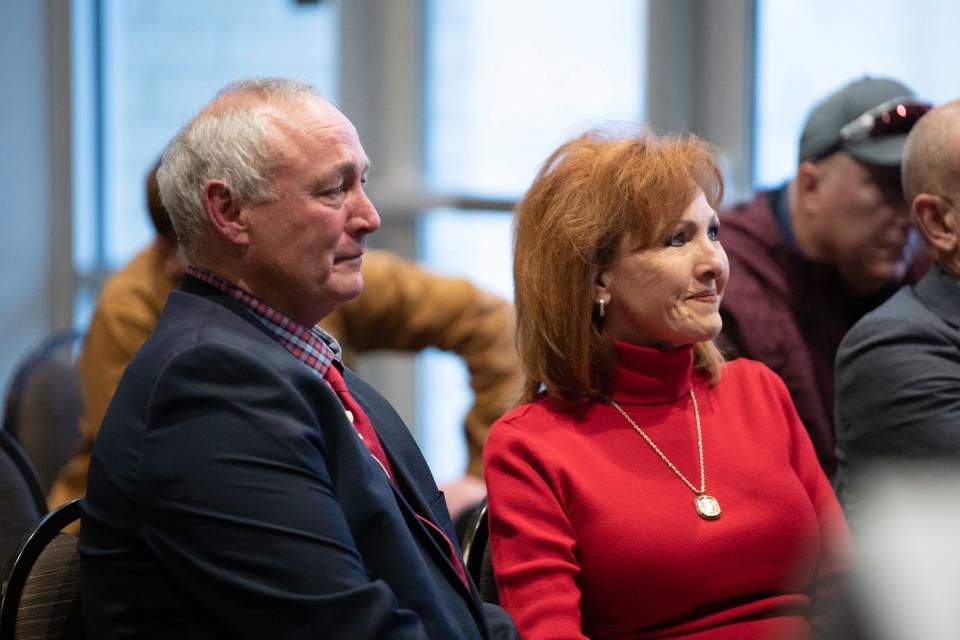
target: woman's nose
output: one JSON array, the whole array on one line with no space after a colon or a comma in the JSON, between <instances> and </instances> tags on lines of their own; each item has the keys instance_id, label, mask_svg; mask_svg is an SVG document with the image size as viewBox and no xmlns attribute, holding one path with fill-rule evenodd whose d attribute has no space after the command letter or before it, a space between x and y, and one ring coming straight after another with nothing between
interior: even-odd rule
<instances>
[{"instance_id":1,"label":"woman's nose","mask_svg":"<svg viewBox=\"0 0 960 640\"><path fill-rule=\"evenodd\" d=\"M705 239L705 241L701 243L701 247L697 270L698 270L697 276L701 278L718 278L722 276L726 269L726 259L724 251L718 240Z\"/></svg>"}]
</instances>

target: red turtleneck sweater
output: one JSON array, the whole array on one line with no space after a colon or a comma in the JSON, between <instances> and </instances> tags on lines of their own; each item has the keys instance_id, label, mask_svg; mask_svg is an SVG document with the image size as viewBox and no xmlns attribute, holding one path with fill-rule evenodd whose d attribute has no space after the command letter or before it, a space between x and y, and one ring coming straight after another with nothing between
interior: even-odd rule
<instances>
[{"instance_id":1,"label":"red turtleneck sweater","mask_svg":"<svg viewBox=\"0 0 960 640\"><path fill-rule=\"evenodd\" d=\"M511 411L494 425L484 451L494 566L502 605L511 613L524 639L612 638L784 639L809 637L820 591L832 591L838 573L848 565L849 535L843 516L783 382L762 364L742 359L725 364L716 387L692 370L692 347L665 352L618 343L619 363L613 397L695 487L699 487L696 423L688 389L695 389L701 418L707 494L717 498L723 515L711 522L697 516L693 493L612 406L595 403L578 416L560 411L545 397Z\"/></svg>"}]
</instances>

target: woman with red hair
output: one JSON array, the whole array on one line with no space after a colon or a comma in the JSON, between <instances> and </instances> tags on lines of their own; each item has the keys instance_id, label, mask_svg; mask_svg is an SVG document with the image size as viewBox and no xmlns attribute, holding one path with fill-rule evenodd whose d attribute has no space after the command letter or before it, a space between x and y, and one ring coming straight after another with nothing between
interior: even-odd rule
<instances>
[{"instance_id":1,"label":"woman with red hair","mask_svg":"<svg viewBox=\"0 0 960 640\"><path fill-rule=\"evenodd\" d=\"M652 135L610 136L591 131L553 152L516 211L514 269L519 348L525 376L524 403L495 423L485 448L493 563L501 600L525 638L690 638L705 639L808 638L822 597L846 566L850 532L783 382L765 366L745 359L726 363L712 341L721 329L719 306L729 274L715 209L722 196L722 177L711 148L695 137L659 138Z\"/></svg>"}]
</instances>

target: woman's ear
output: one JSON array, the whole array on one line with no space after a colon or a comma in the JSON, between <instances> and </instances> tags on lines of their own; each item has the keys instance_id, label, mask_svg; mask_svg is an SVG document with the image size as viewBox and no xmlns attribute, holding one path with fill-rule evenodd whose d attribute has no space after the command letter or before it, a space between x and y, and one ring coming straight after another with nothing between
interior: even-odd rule
<instances>
[{"instance_id":1,"label":"woman's ear","mask_svg":"<svg viewBox=\"0 0 960 640\"><path fill-rule=\"evenodd\" d=\"M605 271L598 274L594 288L594 297L595 301L604 300L605 304L609 302L611 296L610 287L610 275Z\"/></svg>"},{"instance_id":2,"label":"woman's ear","mask_svg":"<svg viewBox=\"0 0 960 640\"><path fill-rule=\"evenodd\" d=\"M242 208L227 185L223 180L208 180L204 186L202 197L203 207L209 221L216 232L234 244L245 246L249 243L249 237L246 217Z\"/></svg>"},{"instance_id":3,"label":"woman's ear","mask_svg":"<svg viewBox=\"0 0 960 640\"><path fill-rule=\"evenodd\" d=\"M602 323L606 313L606 308L611 299L611 294L609 288L609 277L605 271L598 275L594 288L594 297L593 308Z\"/></svg>"}]
</instances>

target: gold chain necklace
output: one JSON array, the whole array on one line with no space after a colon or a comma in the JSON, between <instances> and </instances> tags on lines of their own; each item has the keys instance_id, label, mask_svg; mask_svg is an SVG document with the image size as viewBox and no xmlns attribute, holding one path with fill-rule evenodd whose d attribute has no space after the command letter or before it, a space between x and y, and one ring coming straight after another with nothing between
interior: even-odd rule
<instances>
[{"instance_id":1,"label":"gold chain necklace","mask_svg":"<svg viewBox=\"0 0 960 640\"><path fill-rule=\"evenodd\" d=\"M714 520L720 517L721 511L718 501L713 497L705 493L705 476L701 424L697 400L692 387L689 392L695 412L699 461L700 486L698 490L667 457L652 440L620 406L620 405L611 399L610 403L626 420L633 428L659 456L663 461L695 494L695 509L700 516L707 520Z\"/></svg>"}]
</instances>

